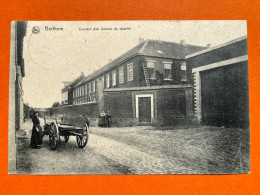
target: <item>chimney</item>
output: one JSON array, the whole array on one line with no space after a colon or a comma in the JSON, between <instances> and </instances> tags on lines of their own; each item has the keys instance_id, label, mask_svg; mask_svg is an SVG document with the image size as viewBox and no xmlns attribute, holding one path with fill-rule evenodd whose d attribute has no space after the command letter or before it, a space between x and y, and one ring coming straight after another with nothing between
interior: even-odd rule
<instances>
[{"instance_id":1,"label":"chimney","mask_svg":"<svg viewBox=\"0 0 260 195\"><path fill-rule=\"evenodd\" d=\"M81 72L81 76L84 76L84 72Z\"/></svg>"},{"instance_id":2,"label":"chimney","mask_svg":"<svg viewBox=\"0 0 260 195\"><path fill-rule=\"evenodd\" d=\"M186 44L186 42L183 38L180 42L181 45L185 46Z\"/></svg>"},{"instance_id":3,"label":"chimney","mask_svg":"<svg viewBox=\"0 0 260 195\"><path fill-rule=\"evenodd\" d=\"M211 44L207 44L207 46L205 47L209 48L213 45Z\"/></svg>"},{"instance_id":4,"label":"chimney","mask_svg":"<svg viewBox=\"0 0 260 195\"><path fill-rule=\"evenodd\" d=\"M112 60L113 59L109 59L108 62L111 62Z\"/></svg>"},{"instance_id":5,"label":"chimney","mask_svg":"<svg viewBox=\"0 0 260 195\"><path fill-rule=\"evenodd\" d=\"M144 40L145 39L140 37L139 39L139 43L143 42Z\"/></svg>"}]
</instances>

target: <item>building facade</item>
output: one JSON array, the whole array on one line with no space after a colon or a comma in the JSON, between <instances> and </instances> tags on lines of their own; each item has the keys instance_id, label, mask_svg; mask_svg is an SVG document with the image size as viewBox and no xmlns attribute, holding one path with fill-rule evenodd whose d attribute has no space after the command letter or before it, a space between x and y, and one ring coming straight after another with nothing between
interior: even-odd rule
<instances>
[{"instance_id":1,"label":"building facade","mask_svg":"<svg viewBox=\"0 0 260 195\"><path fill-rule=\"evenodd\" d=\"M194 53L190 55L186 56L187 68L187 80L194 86L193 95L194 103L193 101L194 114L198 122L204 125L222 126L229 127L249 128L249 97L248 74L248 62L247 41L247 37L242 37L223 44Z\"/></svg>"},{"instance_id":2,"label":"building facade","mask_svg":"<svg viewBox=\"0 0 260 195\"><path fill-rule=\"evenodd\" d=\"M23 55L23 40L26 33L27 22L18 21L16 22L12 22L11 27L11 40L10 63L9 87L9 112L8 129L9 127L8 134L8 169L9 173L14 173L16 169L16 131L19 130L24 118L24 110L23 105L24 107L23 96L23 89L22 80L25 75L25 71Z\"/></svg>"},{"instance_id":3,"label":"building facade","mask_svg":"<svg viewBox=\"0 0 260 195\"><path fill-rule=\"evenodd\" d=\"M85 78L84 74L82 71L81 75L71 82L62 82L64 83L64 87L61 91L61 104L64 105L69 105L73 104L73 98L74 88L81 80Z\"/></svg>"},{"instance_id":4,"label":"building facade","mask_svg":"<svg viewBox=\"0 0 260 195\"><path fill-rule=\"evenodd\" d=\"M187 79L187 69L185 60L185 56L205 49L204 47L185 44L184 42L178 43L151 40L147 40L142 42L138 45L83 79L72 88L72 97L68 96L68 105L62 109L69 108L75 112L82 112L95 122L102 110L111 115L113 124L125 125L152 124L169 125L183 123L193 117L192 98L192 86Z\"/></svg>"}]
</instances>

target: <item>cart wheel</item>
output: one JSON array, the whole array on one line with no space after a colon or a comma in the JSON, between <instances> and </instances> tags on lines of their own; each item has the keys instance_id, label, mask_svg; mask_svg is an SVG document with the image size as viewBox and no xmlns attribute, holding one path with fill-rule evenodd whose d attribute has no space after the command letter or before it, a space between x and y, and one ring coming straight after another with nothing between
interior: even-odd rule
<instances>
[{"instance_id":1,"label":"cart wheel","mask_svg":"<svg viewBox=\"0 0 260 195\"><path fill-rule=\"evenodd\" d=\"M81 134L80 136L78 135L76 136L76 140L79 148L84 148L86 145L88 141L89 133L89 128L87 124L86 124L83 130L82 136Z\"/></svg>"},{"instance_id":2,"label":"cart wheel","mask_svg":"<svg viewBox=\"0 0 260 195\"><path fill-rule=\"evenodd\" d=\"M59 131L57 126L56 123L53 122L51 125L51 128L49 134L49 138L51 149L54 150L56 149L59 141Z\"/></svg>"},{"instance_id":3,"label":"cart wheel","mask_svg":"<svg viewBox=\"0 0 260 195\"><path fill-rule=\"evenodd\" d=\"M69 136L67 135L65 135L64 138L65 143L67 143L69 140Z\"/></svg>"}]
</instances>

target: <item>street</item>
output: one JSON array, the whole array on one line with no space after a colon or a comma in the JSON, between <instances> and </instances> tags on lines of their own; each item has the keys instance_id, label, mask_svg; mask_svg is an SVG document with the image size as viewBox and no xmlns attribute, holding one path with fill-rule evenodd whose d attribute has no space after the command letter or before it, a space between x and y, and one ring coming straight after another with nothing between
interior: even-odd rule
<instances>
[{"instance_id":1,"label":"street","mask_svg":"<svg viewBox=\"0 0 260 195\"><path fill-rule=\"evenodd\" d=\"M69 142L64 144L63 136L56 151L50 149L48 136L44 136L43 143L40 149L33 149L29 147L31 131L31 122L28 121L22 126L27 135L18 138L17 172L20 174L96 174L130 175L141 174L198 174L245 173L249 171L249 145L247 145L249 137L248 131L237 129L223 129L216 127L199 127L165 128L159 128L146 126L130 127L120 127L106 128L90 127L90 132L89 141L86 147L82 149L78 148L75 137L71 136Z\"/></svg>"}]
</instances>

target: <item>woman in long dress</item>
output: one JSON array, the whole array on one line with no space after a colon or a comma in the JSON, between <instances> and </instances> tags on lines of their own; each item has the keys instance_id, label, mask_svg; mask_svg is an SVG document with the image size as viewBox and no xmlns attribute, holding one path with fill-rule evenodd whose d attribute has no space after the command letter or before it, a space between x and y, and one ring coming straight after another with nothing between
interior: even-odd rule
<instances>
[{"instance_id":1,"label":"woman in long dress","mask_svg":"<svg viewBox=\"0 0 260 195\"><path fill-rule=\"evenodd\" d=\"M38 118L39 114L40 113L36 112L35 111L34 116L32 119L33 125L31 138L31 142L30 146L33 148L39 148L42 143L42 129L40 125L40 120Z\"/></svg>"}]
</instances>

